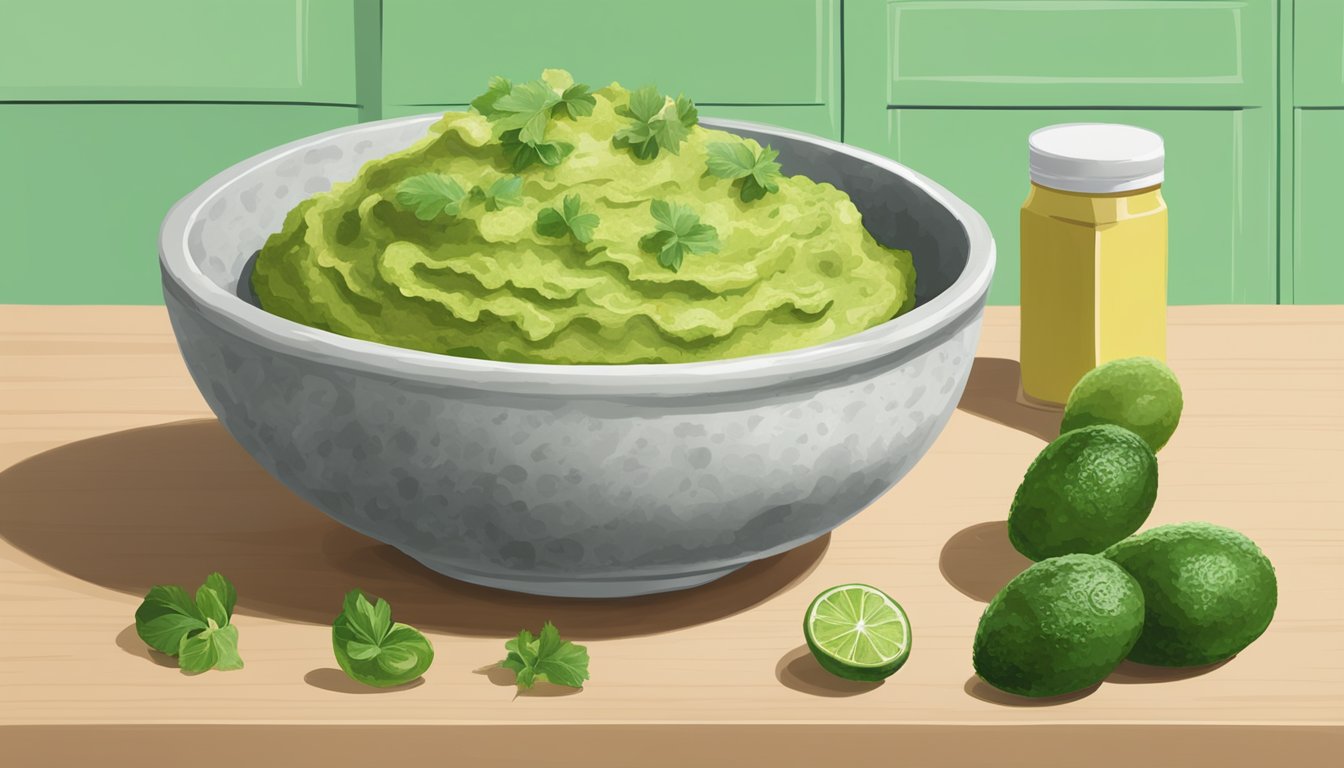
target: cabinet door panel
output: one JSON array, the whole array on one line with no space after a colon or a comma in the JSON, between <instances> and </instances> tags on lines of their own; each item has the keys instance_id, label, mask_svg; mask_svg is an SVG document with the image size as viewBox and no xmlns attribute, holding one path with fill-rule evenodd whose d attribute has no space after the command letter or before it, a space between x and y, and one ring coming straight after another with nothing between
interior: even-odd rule
<instances>
[{"instance_id":1,"label":"cabinet door panel","mask_svg":"<svg viewBox=\"0 0 1344 768\"><path fill-rule=\"evenodd\" d=\"M435 0L384 0L384 113L389 116L464 106L484 89L490 76L501 75L517 81L537 78L542 68L566 68L580 81L598 87L617 81L629 88L654 83L665 92L684 93L703 105L705 115L726 109L743 118L782 124L838 138L840 130L840 0L684 0L674 4L600 0L557 2L553 0L518 0L508 3L446 3Z\"/></svg>"},{"instance_id":2,"label":"cabinet door panel","mask_svg":"<svg viewBox=\"0 0 1344 768\"><path fill-rule=\"evenodd\" d=\"M297 101L356 104L356 7L368 11L369 0L30 0L5 3L0 25L0 100L66 101L77 100ZM376 28L358 30L358 34L376 35Z\"/></svg>"},{"instance_id":3,"label":"cabinet door panel","mask_svg":"<svg viewBox=\"0 0 1344 768\"><path fill-rule=\"evenodd\" d=\"M990 300L996 304L1014 304L1019 298L1019 211L1028 186L1027 137L1033 129L1054 123L1083 121L1124 122L1155 130L1163 136L1167 147L1166 180L1162 190L1170 208L1169 301L1174 304L1275 302L1274 208L1273 113L1267 110L1185 111L1162 110L942 109L889 109L883 139L865 144L939 181L985 216L995 236L999 261Z\"/></svg>"},{"instance_id":4,"label":"cabinet door panel","mask_svg":"<svg viewBox=\"0 0 1344 768\"><path fill-rule=\"evenodd\" d=\"M1301 304L1328 303L1344 303L1344 236L1340 224L1344 201L1344 121L1344 109L1303 109L1296 112L1294 149L1295 167L1293 226L1293 302Z\"/></svg>"},{"instance_id":5,"label":"cabinet door panel","mask_svg":"<svg viewBox=\"0 0 1344 768\"><path fill-rule=\"evenodd\" d=\"M196 186L233 163L288 141L358 121L355 108L270 105L0 105L6 141L0 143L0 165L19 183L0 208L0 231L7 233L5 277L0 283L0 303L67 304L156 304L162 301L157 254L158 229L169 207Z\"/></svg>"}]
</instances>

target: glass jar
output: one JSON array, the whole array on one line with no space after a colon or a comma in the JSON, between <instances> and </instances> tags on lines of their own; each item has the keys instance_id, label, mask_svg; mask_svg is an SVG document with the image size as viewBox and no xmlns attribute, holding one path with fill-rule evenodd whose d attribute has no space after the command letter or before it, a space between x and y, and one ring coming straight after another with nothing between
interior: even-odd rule
<instances>
[{"instance_id":1,"label":"glass jar","mask_svg":"<svg viewBox=\"0 0 1344 768\"><path fill-rule=\"evenodd\" d=\"M1022 393L1027 401L1053 405L1065 402L1074 385L1087 371L1109 360L1141 355L1166 359L1167 209L1160 190L1164 172L1164 143L1158 134L1132 126L1109 124L1066 124L1045 127L1029 135L1031 189L1021 211L1020 350Z\"/></svg>"}]
</instances>

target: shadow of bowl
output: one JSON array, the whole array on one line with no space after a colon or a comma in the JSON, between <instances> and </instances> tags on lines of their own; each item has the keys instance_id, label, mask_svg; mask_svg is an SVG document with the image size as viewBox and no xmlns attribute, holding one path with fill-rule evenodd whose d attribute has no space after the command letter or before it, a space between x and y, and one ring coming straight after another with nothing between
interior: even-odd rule
<instances>
[{"instance_id":1,"label":"shadow of bowl","mask_svg":"<svg viewBox=\"0 0 1344 768\"><path fill-rule=\"evenodd\" d=\"M804 644L784 654L779 660L775 669L775 675L778 681L786 687L810 695L829 698L854 696L869 692L882 686L885 681L867 682L845 680L829 673L818 664L807 645Z\"/></svg>"},{"instance_id":2,"label":"shadow of bowl","mask_svg":"<svg viewBox=\"0 0 1344 768\"><path fill-rule=\"evenodd\" d=\"M215 420L194 420L109 434L53 448L0 472L0 535L28 555L80 579L139 597L155 584L180 584L193 591L210 571L220 571L238 587L240 613L327 626L340 611L344 593L357 587L391 602L398 620L427 631L504 638L551 620L572 639L596 639L653 634L720 619L750 608L796 585L816 566L828 547L829 535L777 556L753 563L717 581L692 590L629 598L593 600L538 597L470 585L433 572L394 548L347 529L296 497L257 465Z\"/></svg>"},{"instance_id":3,"label":"shadow of bowl","mask_svg":"<svg viewBox=\"0 0 1344 768\"><path fill-rule=\"evenodd\" d=\"M946 581L961 593L981 602L989 602L1011 579L1031 565L1032 561L1015 550L1009 540L1006 520L975 524L957 532L945 544L940 553L939 568Z\"/></svg>"}]
</instances>

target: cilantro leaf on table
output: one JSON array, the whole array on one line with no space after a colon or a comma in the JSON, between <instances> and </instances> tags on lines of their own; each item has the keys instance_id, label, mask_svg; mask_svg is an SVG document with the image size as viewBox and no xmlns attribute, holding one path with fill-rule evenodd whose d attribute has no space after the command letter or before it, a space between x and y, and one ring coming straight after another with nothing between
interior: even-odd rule
<instances>
[{"instance_id":1,"label":"cilantro leaf on table","mask_svg":"<svg viewBox=\"0 0 1344 768\"><path fill-rule=\"evenodd\" d=\"M717 142L707 145L707 164L709 173L720 178L734 180L741 179L740 197L743 202L750 202L761 198L768 192L777 192L781 165L775 161L779 154L768 145L757 154L744 142Z\"/></svg>"},{"instance_id":2,"label":"cilantro leaf on table","mask_svg":"<svg viewBox=\"0 0 1344 768\"><path fill-rule=\"evenodd\" d=\"M578 194L566 196L560 209L552 208L544 208L538 214L535 226L537 233L547 237L562 238L569 235L577 242L585 245L591 242L595 229L599 222L599 216L590 212L583 212L581 199Z\"/></svg>"},{"instance_id":3,"label":"cilantro leaf on table","mask_svg":"<svg viewBox=\"0 0 1344 768\"><path fill-rule=\"evenodd\" d=\"M589 658L585 647L562 639L556 627L549 621L543 625L539 636L534 636L527 630L522 630L516 638L504 643L509 655L499 665L515 672L518 688L529 689L538 681L579 689L589 677Z\"/></svg>"},{"instance_id":4,"label":"cilantro leaf on table","mask_svg":"<svg viewBox=\"0 0 1344 768\"><path fill-rule=\"evenodd\" d=\"M440 173L426 173L404 179L397 187L394 198L397 205L405 209L412 210L417 218L423 221L431 221L442 214L455 216L461 212L463 202L468 194L454 178Z\"/></svg>"},{"instance_id":5,"label":"cilantro leaf on table","mask_svg":"<svg viewBox=\"0 0 1344 768\"><path fill-rule=\"evenodd\" d=\"M211 669L230 670L242 668L243 663L237 649L238 631L230 623L237 596L235 587L219 573L212 573L197 591L194 599L180 586L162 585L152 587L135 614L136 633L153 649L178 658L180 668L188 672L201 672Z\"/></svg>"},{"instance_id":6,"label":"cilantro leaf on table","mask_svg":"<svg viewBox=\"0 0 1344 768\"><path fill-rule=\"evenodd\" d=\"M589 85L577 83L572 85L563 92L559 98L559 102L553 107L552 114L556 116L565 116L574 121L578 117L591 115L596 105L596 99L590 92Z\"/></svg>"},{"instance_id":7,"label":"cilantro leaf on table","mask_svg":"<svg viewBox=\"0 0 1344 768\"><path fill-rule=\"evenodd\" d=\"M332 640L334 654L341 669L354 680L375 687L390 687L407 683L419 678L431 665L435 653L428 640L415 628L391 621L391 609L386 600L378 599L372 603L362 591L356 589L346 594L342 612L333 623Z\"/></svg>"},{"instance_id":8,"label":"cilantro leaf on table","mask_svg":"<svg viewBox=\"0 0 1344 768\"><path fill-rule=\"evenodd\" d=\"M698 112L690 99L679 95L674 101L659 93L655 87L647 86L631 93L628 104L617 111L624 116L631 118L631 123L614 134L613 141L617 146L629 147L636 157L646 160L656 158L661 149L665 149L675 155L692 127L698 123Z\"/></svg>"},{"instance_id":9,"label":"cilantro leaf on table","mask_svg":"<svg viewBox=\"0 0 1344 768\"><path fill-rule=\"evenodd\" d=\"M698 216L689 207L660 200L652 200L649 208L655 221L655 231L640 240L640 247L647 252L657 254L659 263L674 272L678 271L686 254L702 254L716 252L720 247L717 230L713 226L701 223Z\"/></svg>"},{"instance_id":10,"label":"cilantro leaf on table","mask_svg":"<svg viewBox=\"0 0 1344 768\"><path fill-rule=\"evenodd\" d=\"M488 191L479 186L474 186L470 193L472 201L483 205L488 211L496 211L505 207L519 206L523 204L521 192L523 181L521 177L515 176L506 176L498 179L492 184Z\"/></svg>"}]
</instances>

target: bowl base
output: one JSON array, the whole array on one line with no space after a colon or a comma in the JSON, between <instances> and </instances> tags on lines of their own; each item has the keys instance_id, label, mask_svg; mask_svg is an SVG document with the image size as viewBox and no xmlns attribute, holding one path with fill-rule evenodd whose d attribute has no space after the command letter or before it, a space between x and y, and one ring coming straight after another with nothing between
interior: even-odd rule
<instances>
[{"instance_id":1,"label":"bowl base","mask_svg":"<svg viewBox=\"0 0 1344 768\"><path fill-rule=\"evenodd\" d=\"M717 580L743 567L744 563L716 569L685 574L672 574L664 576L617 578L582 578L494 576L459 569L445 563L439 563L411 555L416 560L430 569L454 579L481 586L521 593L549 597L596 599L632 597L694 588Z\"/></svg>"}]
</instances>

